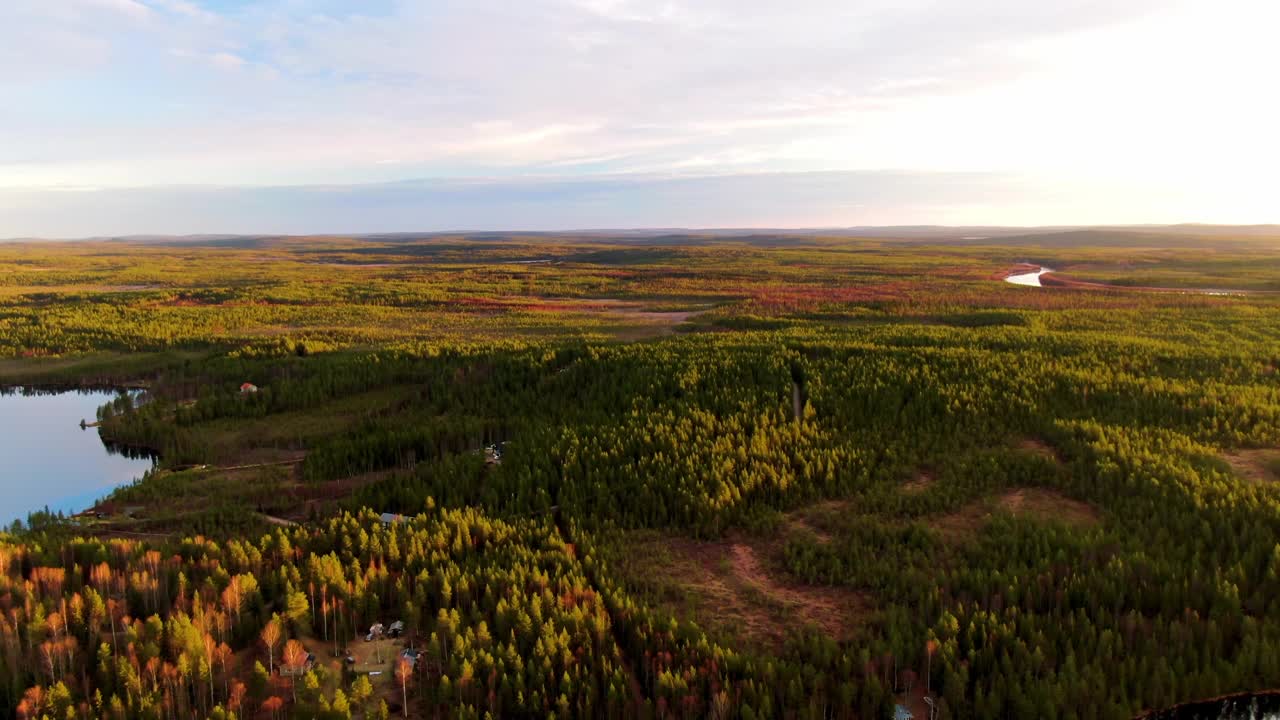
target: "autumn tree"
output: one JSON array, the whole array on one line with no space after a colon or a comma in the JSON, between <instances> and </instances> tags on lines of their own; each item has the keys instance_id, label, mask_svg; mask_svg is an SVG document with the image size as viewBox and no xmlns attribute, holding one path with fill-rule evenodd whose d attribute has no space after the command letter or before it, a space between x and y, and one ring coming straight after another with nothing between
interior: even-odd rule
<instances>
[{"instance_id":1,"label":"autumn tree","mask_svg":"<svg viewBox=\"0 0 1280 720\"><path fill-rule=\"evenodd\" d=\"M401 685L402 689L403 711L404 717L408 717L408 710L407 689L413 674L413 664L409 659L402 656L397 661L395 672L395 676Z\"/></svg>"},{"instance_id":2,"label":"autumn tree","mask_svg":"<svg viewBox=\"0 0 1280 720\"><path fill-rule=\"evenodd\" d=\"M268 672L274 675L274 654L282 639L282 629L280 620L277 616L273 616L263 627L260 634L260 641L268 653L269 661Z\"/></svg>"},{"instance_id":3,"label":"autumn tree","mask_svg":"<svg viewBox=\"0 0 1280 720\"><path fill-rule=\"evenodd\" d=\"M296 689L296 678L302 674L308 658L308 653L304 645L296 639L289 639L285 645L282 657L282 671L287 669L291 679L290 685L292 689L295 702L297 698Z\"/></svg>"}]
</instances>

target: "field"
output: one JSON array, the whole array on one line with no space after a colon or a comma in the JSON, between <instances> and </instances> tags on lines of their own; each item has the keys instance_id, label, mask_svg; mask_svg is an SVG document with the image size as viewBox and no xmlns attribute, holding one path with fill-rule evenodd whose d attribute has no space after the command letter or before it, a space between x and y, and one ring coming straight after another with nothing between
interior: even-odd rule
<instances>
[{"instance_id":1,"label":"field","mask_svg":"<svg viewBox=\"0 0 1280 720\"><path fill-rule=\"evenodd\" d=\"M143 399L102 409L102 438L161 453L160 469L99 503L96 516L67 521L38 514L0 540L0 706L24 717L373 717L394 710L412 717L891 717L896 702L955 718L1124 718L1198 699L1280 685L1280 237L1097 231L960 241L801 236L461 236L0 244L0 385L146 387ZM402 620L420 660L401 673L361 638L372 623ZM1003 277L1025 267L1050 266L1063 281L1043 288L1011 286ZM368 685L331 652L351 649L357 671L386 666ZM308 671L288 640L318 656Z\"/></svg>"}]
</instances>

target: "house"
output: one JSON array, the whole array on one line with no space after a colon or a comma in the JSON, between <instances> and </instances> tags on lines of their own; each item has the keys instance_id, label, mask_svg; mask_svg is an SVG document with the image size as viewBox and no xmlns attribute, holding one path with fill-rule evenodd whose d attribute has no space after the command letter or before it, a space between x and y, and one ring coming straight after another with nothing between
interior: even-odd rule
<instances>
[{"instance_id":1,"label":"house","mask_svg":"<svg viewBox=\"0 0 1280 720\"><path fill-rule=\"evenodd\" d=\"M244 382L240 387L240 394L250 394L257 393L259 389L256 385L248 382Z\"/></svg>"}]
</instances>

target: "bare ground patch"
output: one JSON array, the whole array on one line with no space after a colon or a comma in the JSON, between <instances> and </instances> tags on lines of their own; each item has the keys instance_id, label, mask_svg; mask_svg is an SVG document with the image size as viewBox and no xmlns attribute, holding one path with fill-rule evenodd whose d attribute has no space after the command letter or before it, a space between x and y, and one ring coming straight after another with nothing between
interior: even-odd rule
<instances>
[{"instance_id":1,"label":"bare ground patch","mask_svg":"<svg viewBox=\"0 0 1280 720\"><path fill-rule=\"evenodd\" d=\"M1076 527L1090 527L1100 522L1100 513L1094 506L1068 497L1056 491L1043 488L1017 488L965 506L958 511L929 519L929 525L950 541L959 541L971 539L986 526L997 511L1007 512L1017 517L1028 518L1039 521L1053 521Z\"/></svg>"},{"instance_id":2,"label":"bare ground patch","mask_svg":"<svg viewBox=\"0 0 1280 720\"><path fill-rule=\"evenodd\" d=\"M782 605L789 611L795 611L805 624L818 626L831 636L837 638L848 637L851 605L857 598L856 594L839 590L779 581L778 577L766 569L751 546L740 543L730 545L730 566L733 579L763 595L768 601Z\"/></svg>"},{"instance_id":3,"label":"bare ground patch","mask_svg":"<svg viewBox=\"0 0 1280 720\"><path fill-rule=\"evenodd\" d=\"M850 506L850 502L843 500L827 500L789 513L784 516L784 524L789 531L810 535L820 544L826 544L831 541L832 535L829 529L836 524L838 516L847 513Z\"/></svg>"},{"instance_id":4,"label":"bare ground patch","mask_svg":"<svg viewBox=\"0 0 1280 720\"><path fill-rule=\"evenodd\" d=\"M831 535L824 530L814 526L802 515L797 514L793 514L786 517L786 524L789 530L796 531L813 537L816 542L820 544L828 544L831 540Z\"/></svg>"},{"instance_id":5,"label":"bare ground patch","mask_svg":"<svg viewBox=\"0 0 1280 720\"><path fill-rule=\"evenodd\" d=\"M919 494L924 492L936 482L936 474L929 470L922 469L915 474L910 480L902 484L901 489L904 493L911 495Z\"/></svg>"},{"instance_id":6,"label":"bare ground patch","mask_svg":"<svg viewBox=\"0 0 1280 720\"><path fill-rule=\"evenodd\" d=\"M1280 449L1263 449L1239 450L1222 454L1222 458L1237 476L1251 483L1259 485L1280 482Z\"/></svg>"},{"instance_id":7,"label":"bare ground patch","mask_svg":"<svg viewBox=\"0 0 1280 720\"><path fill-rule=\"evenodd\" d=\"M991 516L991 509L988 503L980 501L965 506L954 512L926 519L925 523L940 534L947 542L956 542L969 540L975 537L987 523Z\"/></svg>"},{"instance_id":8,"label":"bare ground patch","mask_svg":"<svg viewBox=\"0 0 1280 720\"><path fill-rule=\"evenodd\" d=\"M690 617L710 629L768 645L778 645L789 630L812 626L837 639L847 639L870 613L870 603L864 595L847 589L813 586L800 583L770 562L767 547L742 539L708 542L679 537L652 536L634 556L642 559L628 569L634 579L646 584L668 582L667 586L657 587L661 602L679 615Z\"/></svg>"},{"instance_id":9,"label":"bare ground patch","mask_svg":"<svg viewBox=\"0 0 1280 720\"><path fill-rule=\"evenodd\" d=\"M1019 450L1043 457L1057 464L1062 465L1064 461L1059 452L1054 448L1042 440L1035 438L1024 438L1018 442L1016 446Z\"/></svg>"},{"instance_id":10,"label":"bare ground patch","mask_svg":"<svg viewBox=\"0 0 1280 720\"><path fill-rule=\"evenodd\" d=\"M1021 488L1002 494L999 498L999 507L1017 516L1025 516L1040 520L1052 520L1075 526L1085 527L1097 524L1101 518L1097 509L1091 505L1068 497L1055 491L1042 488Z\"/></svg>"}]
</instances>

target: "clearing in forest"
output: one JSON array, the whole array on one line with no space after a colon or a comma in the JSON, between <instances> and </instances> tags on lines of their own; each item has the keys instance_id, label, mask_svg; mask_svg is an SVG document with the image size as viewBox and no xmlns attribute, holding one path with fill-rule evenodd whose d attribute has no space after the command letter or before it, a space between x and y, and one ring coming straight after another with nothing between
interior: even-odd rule
<instances>
[{"instance_id":1,"label":"clearing in forest","mask_svg":"<svg viewBox=\"0 0 1280 720\"><path fill-rule=\"evenodd\" d=\"M1068 497L1056 491L1042 488L1020 488L1002 494L999 498L999 507L1016 516L1045 521L1055 521L1078 527L1085 527L1099 523L1099 512L1091 505Z\"/></svg>"},{"instance_id":2,"label":"clearing in forest","mask_svg":"<svg viewBox=\"0 0 1280 720\"><path fill-rule=\"evenodd\" d=\"M675 299L673 307L681 305L681 309L668 309L663 305L619 298L546 298L529 304L524 309L529 312L580 314L607 320L613 329L613 334L624 340L639 340L670 335L676 331L676 327L711 309L710 305L700 304L692 307Z\"/></svg>"},{"instance_id":3,"label":"clearing in forest","mask_svg":"<svg viewBox=\"0 0 1280 720\"><path fill-rule=\"evenodd\" d=\"M813 538L815 542L821 545L828 544L831 540L831 535L826 531L811 524L808 519L801 514L792 514L787 516L786 520L786 524L789 530L793 532L798 531Z\"/></svg>"},{"instance_id":4,"label":"clearing in forest","mask_svg":"<svg viewBox=\"0 0 1280 720\"><path fill-rule=\"evenodd\" d=\"M813 626L834 639L847 639L869 614L869 602L864 595L845 589L804 585L773 565L765 547L739 539L720 541L700 541L684 538L653 536L636 544L643 548L630 553L634 564L624 570L629 579L655 594L659 603L679 616L694 620L707 629L766 645L778 645L789 631Z\"/></svg>"},{"instance_id":5,"label":"clearing in forest","mask_svg":"<svg viewBox=\"0 0 1280 720\"><path fill-rule=\"evenodd\" d=\"M1253 484L1263 484L1280 482L1280 448L1240 450L1222 454L1222 458L1237 476Z\"/></svg>"},{"instance_id":6,"label":"clearing in forest","mask_svg":"<svg viewBox=\"0 0 1280 720\"><path fill-rule=\"evenodd\" d=\"M1100 521L1100 512L1091 505L1068 497L1054 490L1043 488L1016 488L992 497L969 504L957 511L931 520L929 525L939 531L946 539L954 541L972 539L988 523L997 511L1007 512L1017 517L1030 519L1042 522L1058 522L1074 527L1083 528L1095 525Z\"/></svg>"},{"instance_id":7,"label":"clearing in forest","mask_svg":"<svg viewBox=\"0 0 1280 720\"><path fill-rule=\"evenodd\" d=\"M849 506L849 501L833 500L828 500L789 513L784 516L784 523L789 531L802 533L812 537L820 544L827 544L833 539L829 530L837 516L845 513Z\"/></svg>"},{"instance_id":8,"label":"clearing in forest","mask_svg":"<svg viewBox=\"0 0 1280 720\"><path fill-rule=\"evenodd\" d=\"M902 492L911 495L916 495L922 493L930 487L936 482L936 474L929 470L921 469L908 481L902 484L901 488Z\"/></svg>"},{"instance_id":9,"label":"clearing in forest","mask_svg":"<svg viewBox=\"0 0 1280 720\"><path fill-rule=\"evenodd\" d=\"M1063 459L1057 450L1042 440L1035 438L1024 438L1017 443L1017 448L1022 451L1041 456L1055 463L1060 465L1064 463Z\"/></svg>"}]
</instances>

